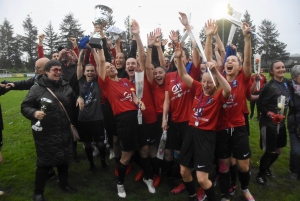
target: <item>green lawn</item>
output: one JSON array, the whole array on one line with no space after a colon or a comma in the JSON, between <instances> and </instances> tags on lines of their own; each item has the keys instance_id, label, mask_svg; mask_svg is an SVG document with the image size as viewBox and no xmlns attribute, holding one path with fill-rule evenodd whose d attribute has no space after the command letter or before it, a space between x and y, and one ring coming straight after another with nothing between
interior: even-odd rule
<instances>
[{"instance_id":1,"label":"green lawn","mask_svg":"<svg viewBox=\"0 0 300 201\"><path fill-rule=\"evenodd\" d=\"M3 161L0 165L0 190L4 190L5 194L0 196L0 200L11 201L25 201L32 200L34 185L34 179L36 155L29 121L20 113L20 105L28 91L12 91L0 97L4 122L3 140L4 144L2 149ZM57 178L48 181L45 190L45 197L48 201L55 200L73 201L92 200L90 201L125 200L118 198L116 191L116 178L113 173L115 165L114 160L106 159L110 168L107 172L98 168L96 174L92 175L88 173L88 163L81 143L79 143L77 148L80 160L80 162L70 164L70 183L79 190L76 195L65 194L61 191L58 186ZM249 188L256 200L261 201L296 201L300 200L300 190L299 181L294 181L289 179L289 141L278 161L270 168L276 177L268 180L270 185L267 187L256 184L255 180L260 158L263 153L259 148L259 137L258 122L254 119L250 120L251 130L250 141L252 150L251 167L251 183ZM164 177L161 184L157 189L156 194L150 194L147 189L146 185L141 181L136 183L134 179L138 169L135 164L133 171L125 177L125 187L127 194L126 200L134 201L143 200L148 201L165 200L176 201L187 200L187 191L177 195L172 195ZM239 189L236 194L230 199L234 201L243 201L244 199ZM96 166L100 168L100 161L97 157ZM217 193L220 197L218 188L216 188ZM17 78L7 79L8 80L16 80ZM288 72L287 77L290 77Z\"/></svg>"}]
</instances>

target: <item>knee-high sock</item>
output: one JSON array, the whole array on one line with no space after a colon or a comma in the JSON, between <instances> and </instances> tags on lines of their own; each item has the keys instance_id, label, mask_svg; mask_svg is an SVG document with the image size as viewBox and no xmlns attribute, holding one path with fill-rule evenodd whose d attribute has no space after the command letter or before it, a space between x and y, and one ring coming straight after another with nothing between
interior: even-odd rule
<instances>
[{"instance_id":1,"label":"knee-high sock","mask_svg":"<svg viewBox=\"0 0 300 201\"><path fill-rule=\"evenodd\" d=\"M280 154L275 153L272 158L270 163L269 168L270 168L273 163L277 160Z\"/></svg>"},{"instance_id":2,"label":"knee-high sock","mask_svg":"<svg viewBox=\"0 0 300 201\"><path fill-rule=\"evenodd\" d=\"M250 180L250 177L249 170L246 172L244 172L238 171L238 174L239 180L241 184L241 189L243 190L248 189L249 184Z\"/></svg>"},{"instance_id":3,"label":"knee-high sock","mask_svg":"<svg viewBox=\"0 0 300 201\"><path fill-rule=\"evenodd\" d=\"M155 175L159 175L160 173L160 169L162 160L161 160L156 157L152 158L151 159L151 165L153 170L153 174Z\"/></svg>"},{"instance_id":4,"label":"knee-high sock","mask_svg":"<svg viewBox=\"0 0 300 201\"><path fill-rule=\"evenodd\" d=\"M231 186L236 186L236 183L238 172L237 164L234 164L236 165L230 166L230 174L231 182Z\"/></svg>"},{"instance_id":5,"label":"knee-high sock","mask_svg":"<svg viewBox=\"0 0 300 201\"><path fill-rule=\"evenodd\" d=\"M229 172L225 173L221 173L220 171L219 176L219 181L220 189L222 196L222 197L227 198L229 198L229 194L230 182L230 174Z\"/></svg>"},{"instance_id":6,"label":"knee-high sock","mask_svg":"<svg viewBox=\"0 0 300 201\"><path fill-rule=\"evenodd\" d=\"M164 169L166 173L167 178L169 178L173 177L173 170L172 172L173 161L164 161Z\"/></svg>"},{"instance_id":7,"label":"knee-high sock","mask_svg":"<svg viewBox=\"0 0 300 201\"><path fill-rule=\"evenodd\" d=\"M93 157L93 148L91 147L87 147L86 145L85 150L85 151L88 161L91 163L89 164L94 164Z\"/></svg>"},{"instance_id":8,"label":"knee-high sock","mask_svg":"<svg viewBox=\"0 0 300 201\"><path fill-rule=\"evenodd\" d=\"M144 171L144 177L146 180L151 179L152 179L151 164L150 158L148 157L146 158L140 158L140 162L141 166Z\"/></svg>"},{"instance_id":9,"label":"knee-high sock","mask_svg":"<svg viewBox=\"0 0 300 201\"><path fill-rule=\"evenodd\" d=\"M259 173L260 175L264 175L266 171L270 166L270 164L272 160L273 156L276 153L273 153L265 152L263 156L262 156L260 160Z\"/></svg>"},{"instance_id":10,"label":"knee-high sock","mask_svg":"<svg viewBox=\"0 0 300 201\"><path fill-rule=\"evenodd\" d=\"M190 182L183 182L187 191L188 192L190 197L196 196L196 191L194 181L193 180Z\"/></svg>"},{"instance_id":11,"label":"knee-high sock","mask_svg":"<svg viewBox=\"0 0 300 201\"><path fill-rule=\"evenodd\" d=\"M124 181L127 168L127 165L125 165L120 162L119 161L118 168L118 184L120 185L124 184Z\"/></svg>"},{"instance_id":12,"label":"knee-high sock","mask_svg":"<svg viewBox=\"0 0 300 201\"><path fill-rule=\"evenodd\" d=\"M214 186L212 185L209 189L205 190L204 190L207 197L207 200L210 201L216 201L217 200L216 197Z\"/></svg>"}]
</instances>

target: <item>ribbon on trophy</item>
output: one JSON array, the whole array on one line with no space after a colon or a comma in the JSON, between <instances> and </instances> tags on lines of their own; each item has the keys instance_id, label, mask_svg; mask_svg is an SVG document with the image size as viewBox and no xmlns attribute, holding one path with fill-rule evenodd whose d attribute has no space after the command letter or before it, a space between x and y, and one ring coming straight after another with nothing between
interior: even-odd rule
<instances>
[{"instance_id":1,"label":"ribbon on trophy","mask_svg":"<svg viewBox=\"0 0 300 201\"><path fill-rule=\"evenodd\" d=\"M255 54L253 55L254 57L254 70L255 74L257 74L259 76L261 69L261 55L259 54ZM260 90L260 81L259 79L256 83L256 89L259 90Z\"/></svg>"},{"instance_id":2,"label":"ribbon on trophy","mask_svg":"<svg viewBox=\"0 0 300 201\"><path fill-rule=\"evenodd\" d=\"M114 44L119 37L122 41L126 41L126 35L125 31L124 31L119 28L115 26L111 26L106 30L109 34L109 38Z\"/></svg>"},{"instance_id":3,"label":"ribbon on trophy","mask_svg":"<svg viewBox=\"0 0 300 201\"><path fill-rule=\"evenodd\" d=\"M139 101L141 100L143 96L144 82L144 71L140 71L142 72L135 72L135 83L136 91L136 95ZM139 104L138 113L138 124L142 124L142 114L140 105Z\"/></svg>"}]
</instances>

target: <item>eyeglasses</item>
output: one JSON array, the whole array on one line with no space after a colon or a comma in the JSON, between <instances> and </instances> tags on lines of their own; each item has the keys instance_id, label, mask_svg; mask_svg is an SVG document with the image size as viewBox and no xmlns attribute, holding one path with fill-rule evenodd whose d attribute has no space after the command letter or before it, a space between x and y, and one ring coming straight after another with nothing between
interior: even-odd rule
<instances>
[{"instance_id":1,"label":"eyeglasses","mask_svg":"<svg viewBox=\"0 0 300 201\"><path fill-rule=\"evenodd\" d=\"M34 68L36 69L34 70L38 70L42 67L35 66Z\"/></svg>"},{"instance_id":2,"label":"eyeglasses","mask_svg":"<svg viewBox=\"0 0 300 201\"><path fill-rule=\"evenodd\" d=\"M53 68L49 70L53 70L54 73L62 72L62 69L60 68L61 69L57 68Z\"/></svg>"}]
</instances>

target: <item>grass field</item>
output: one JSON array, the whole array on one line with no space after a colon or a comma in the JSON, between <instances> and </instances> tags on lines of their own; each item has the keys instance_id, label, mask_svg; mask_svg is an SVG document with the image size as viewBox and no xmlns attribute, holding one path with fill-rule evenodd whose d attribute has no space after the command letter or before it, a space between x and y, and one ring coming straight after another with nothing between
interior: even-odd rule
<instances>
[{"instance_id":1,"label":"grass field","mask_svg":"<svg viewBox=\"0 0 300 201\"><path fill-rule=\"evenodd\" d=\"M20 112L20 105L28 91L11 91L0 97L4 123L3 140L4 144L2 149L3 161L0 165L0 190L5 191L4 195L0 196L0 200L11 201L25 201L32 200L34 185L36 154L29 121ZM88 163L81 143L79 143L77 148L80 162L70 164L69 175L70 173L70 184L78 189L77 195L71 195L63 193L58 186L57 178L48 181L45 190L45 197L47 201L61 201L84 201L82 200L96 201L125 200L118 197L116 191L116 178L113 173L115 165L114 160L107 159L109 170L105 171L98 168L96 174L92 175L88 173ZM259 148L259 136L258 123L254 117L250 122L251 130L250 141L252 150L251 165L251 177L250 190L257 201L300 201L300 188L299 181L289 180L289 139L287 147L283 151L279 158L271 168L276 178L269 179L269 186L267 187L256 184L255 180L260 158L263 153ZM138 169L134 164L133 172L126 176L125 181L125 187L127 194L126 200L135 201L141 200L146 201L176 201L187 200L187 191L177 195L172 194L166 182L166 178L163 177L162 182L153 195L149 193L146 186L142 181L138 182L133 181ZM235 195L231 197L231 201L241 201L245 200L241 193L238 183L238 189ZM96 160L96 166L100 168L100 159ZM217 186L216 191L221 201L219 190ZM11 78L13 81L18 80L15 78Z\"/></svg>"}]
</instances>

